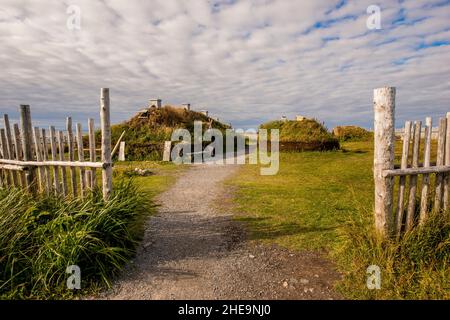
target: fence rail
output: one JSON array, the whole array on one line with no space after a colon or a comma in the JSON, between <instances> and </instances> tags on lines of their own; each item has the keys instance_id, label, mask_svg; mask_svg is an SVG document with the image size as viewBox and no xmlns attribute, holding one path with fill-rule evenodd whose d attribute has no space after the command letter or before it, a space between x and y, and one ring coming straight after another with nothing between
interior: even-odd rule
<instances>
[{"instance_id":1,"label":"fence rail","mask_svg":"<svg viewBox=\"0 0 450 320\"><path fill-rule=\"evenodd\" d=\"M101 136L101 161L97 161L94 126L94 119L88 119L88 148L84 148L81 122L77 124L74 136L71 117L66 118L66 131L56 131L54 126L50 126L48 131L32 126L30 107L26 105L20 105L20 126L14 123L12 132L8 115L4 115L4 128L0 128L0 188L6 188L11 186L25 188L34 193L39 192L61 194L65 196L82 197L86 196L87 192L98 188L96 169L102 169L102 182L103 196L106 201L112 192L111 134L109 89L102 87L100 102ZM85 151L89 151L88 161L85 161Z\"/></svg>"},{"instance_id":2,"label":"fence rail","mask_svg":"<svg viewBox=\"0 0 450 320\"><path fill-rule=\"evenodd\" d=\"M430 117L426 118L424 131L421 121L406 121L402 136L403 141L400 167L394 165L395 147L395 101L396 89L391 86L374 90L374 171L375 193L375 225L378 232L385 237L394 236L398 238L405 232L421 224L427 219L430 212L440 214L449 208L450 158L450 113L439 119L437 138L437 147L436 162L432 164L431 159L432 134L433 132L432 121ZM398 187L396 200L394 205L394 189L396 176L398 179ZM421 140L423 140L423 162L419 163L421 152ZM434 174L434 186L430 185ZM419 176L421 176L421 184L419 188Z\"/></svg>"}]
</instances>

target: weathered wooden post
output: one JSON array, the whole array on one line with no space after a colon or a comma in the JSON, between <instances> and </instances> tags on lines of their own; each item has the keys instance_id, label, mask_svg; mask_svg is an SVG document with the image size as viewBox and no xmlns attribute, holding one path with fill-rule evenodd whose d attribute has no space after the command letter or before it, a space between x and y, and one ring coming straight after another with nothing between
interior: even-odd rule
<instances>
[{"instance_id":1,"label":"weathered wooden post","mask_svg":"<svg viewBox=\"0 0 450 320\"><path fill-rule=\"evenodd\" d=\"M95 162L96 161L95 140L95 134L94 119L90 118L88 119L89 139L89 157L91 162ZM88 171L89 173L90 182L89 182L91 190L94 190L96 187L96 169L92 167L90 171Z\"/></svg>"},{"instance_id":2,"label":"weathered wooden post","mask_svg":"<svg viewBox=\"0 0 450 320\"><path fill-rule=\"evenodd\" d=\"M102 171L102 180L103 196L104 200L108 200L111 194L112 190L112 168L111 145L111 137L110 114L110 105L109 88L101 88L100 109L101 131L102 138L101 139L102 146L101 144L102 161L104 164Z\"/></svg>"},{"instance_id":3,"label":"weathered wooden post","mask_svg":"<svg viewBox=\"0 0 450 320\"><path fill-rule=\"evenodd\" d=\"M374 213L376 230L381 237L391 236L393 233L393 216L392 212L393 202L393 187L394 181L393 177L383 177L383 171L394 169L395 115L395 99L396 89L392 87L379 88L374 90L374 171L375 193L375 204Z\"/></svg>"},{"instance_id":4,"label":"weathered wooden post","mask_svg":"<svg viewBox=\"0 0 450 320\"><path fill-rule=\"evenodd\" d=\"M170 141L165 141L164 146L163 157L163 161L167 162L170 161L171 145L172 142Z\"/></svg>"},{"instance_id":5,"label":"weathered wooden post","mask_svg":"<svg viewBox=\"0 0 450 320\"><path fill-rule=\"evenodd\" d=\"M30 105L20 105L20 112L21 134L23 153L23 161L33 161L33 157L32 146L33 142L32 133L32 125L31 120ZM30 167L25 173L25 178L27 187L30 192L35 192L36 167Z\"/></svg>"},{"instance_id":6,"label":"weathered wooden post","mask_svg":"<svg viewBox=\"0 0 450 320\"><path fill-rule=\"evenodd\" d=\"M119 150L118 161L125 161L125 141L121 141L120 144Z\"/></svg>"}]
</instances>

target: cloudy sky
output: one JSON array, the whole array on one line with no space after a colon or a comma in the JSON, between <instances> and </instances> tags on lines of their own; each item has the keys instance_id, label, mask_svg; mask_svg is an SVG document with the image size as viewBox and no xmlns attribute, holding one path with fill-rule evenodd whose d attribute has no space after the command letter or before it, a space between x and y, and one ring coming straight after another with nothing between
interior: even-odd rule
<instances>
[{"instance_id":1,"label":"cloudy sky","mask_svg":"<svg viewBox=\"0 0 450 320\"><path fill-rule=\"evenodd\" d=\"M373 122L372 103L373 88L389 85L397 87L397 126L402 125L400 121L420 119L430 115L435 119L450 110L450 1L436 0L373 1L327 0L152 0L148 1L126 0L45 0L37 1L15 0L0 0L0 110L16 118L19 104L31 104L35 125L62 124L68 114L79 120L97 116L100 87L109 87L111 91L112 117L115 122L127 119L151 98L160 96L164 103L177 104L190 102L194 109L208 109L211 114L240 128L254 127L263 122L286 115L291 118L298 114L321 119L330 128L338 124L356 124L370 128ZM381 9L381 29L369 29L367 7L377 4ZM78 6L81 16L81 29L67 28L75 22L71 6Z\"/></svg>"}]
</instances>

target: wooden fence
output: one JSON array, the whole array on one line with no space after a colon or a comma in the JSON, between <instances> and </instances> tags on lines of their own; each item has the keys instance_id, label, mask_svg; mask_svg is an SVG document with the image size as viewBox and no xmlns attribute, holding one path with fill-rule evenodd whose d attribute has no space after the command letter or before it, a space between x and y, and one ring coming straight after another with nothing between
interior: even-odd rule
<instances>
[{"instance_id":1,"label":"wooden fence","mask_svg":"<svg viewBox=\"0 0 450 320\"><path fill-rule=\"evenodd\" d=\"M95 141L94 122L93 118L88 120L88 129L89 143L88 154L86 158L83 143L82 125L78 123L75 128L75 136L73 130L72 120L69 116L66 120L66 132L56 131L54 126L50 126L48 131L32 126L30 106L26 105L20 105L20 124L15 124L11 127L8 115L4 115L4 128L0 128L0 188L17 187L27 188L32 193L40 192L60 194L65 196L84 197L86 193L98 187L96 169L102 169L102 184L103 196L106 201L112 192L111 128L110 121L110 110L109 89L101 88L100 109L101 131L101 162L97 161Z\"/></svg>"},{"instance_id":2,"label":"wooden fence","mask_svg":"<svg viewBox=\"0 0 450 320\"><path fill-rule=\"evenodd\" d=\"M443 118L439 118L439 128L437 138L437 154L435 163L431 163L432 129L432 119L428 117L425 122L424 135L422 133L422 121L406 121L402 139L402 153L400 166L394 166L395 149L395 100L396 88L387 87L374 90L374 171L375 193L375 222L377 231L384 237L394 236L398 238L405 232L423 223L431 212L440 214L449 208L450 156L450 112ZM398 177L398 189L395 204L394 195L395 177ZM421 136L423 137L423 162L420 164ZM430 184L434 175L434 185Z\"/></svg>"}]
</instances>

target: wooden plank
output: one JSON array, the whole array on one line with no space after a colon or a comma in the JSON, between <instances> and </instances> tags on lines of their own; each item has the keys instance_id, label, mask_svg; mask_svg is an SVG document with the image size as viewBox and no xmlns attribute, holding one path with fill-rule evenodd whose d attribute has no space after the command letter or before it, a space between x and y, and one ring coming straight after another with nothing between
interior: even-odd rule
<instances>
[{"instance_id":1,"label":"wooden plank","mask_svg":"<svg viewBox=\"0 0 450 320\"><path fill-rule=\"evenodd\" d=\"M430 183L430 178L429 174L425 174L422 179L421 202L419 218L419 224L423 224L426 219L428 215L428 202ZM432 126L432 118L427 116L426 121L425 133L424 146L424 152L423 169L430 167L431 148Z\"/></svg>"},{"instance_id":2,"label":"wooden plank","mask_svg":"<svg viewBox=\"0 0 450 320\"><path fill-rule=\"evenodd\" d=\"M100 109L101 131L102 136L101 140L102 156L102 163L112 163L111 146L111 137L110 114L110 107L109 88L101 88ZM108 167L102 170L102 183L103 197L105 201L109 199L111 195L112 191L112 166L106 166Z\"/></svg>"},{"instance_id":3,"label":"wooden plank","mask_svg":"<svg viewBox=\"0 0 450 320\"><path fill-rule=\"evenodd\" d=\"M404 176L415 175L427 175L435 173L446 173L450 172L450 166L431 166L429 167L425 167L413 168L403 169L387 170L383 171L383 176L388 177Z\"/></svg>"},{"instance_id":4,"label":"wooden plank","mask_svg":"<svg viewBox=\"0 0 450 320\"><path fill-rule=\"evenodd\" d=\"M62 131L58 131L57 135L58 145L59 158L60 162L64 162L65 160L65 155L64 157L65 152L64 145L64 135ZM65 167L61 167L62 192L65 198L68 194L67 175L67 173Z\"/></svg>"},{"instance_id":5,"label":"wooden plank","mask_svg":"<svg viewBox=\"0 0 450 320\"><path fill-rule=\"evenodd\" d=\"M76 130L76 138L78 154L78 161L80 162L84 162L83 140L82 131L82 127L81 123L77 123ZM80 174L80 194L82 198L85 197L86 189L86 181L85 170L82 166L79 170Z\"/></svg>"},{"instance_id":6,"label":"wooden plank","mask_svg":"<svg viewBox=\"0 0 450 320\"><path fill-rule=\"evenodd\" d=\"M33 159L32 144L33 146L32 129L32 125L30 107L29 105L20 105L21 130L21 134L23 153L23 157L24 161L32 161ZM36 191L36 169L32 167L30 171L29 169L25 174L25 178L28 190L33 193Z\"/></svg>"},{"instance_id":7,"label":"wooden plank","mask_svg":"<svg viewBox=\"0 0 450 320\"><path fill-rule=\"evenodd\" d=\"M406 231L410 231L415 223L415 219L416 197L417 183L418 175L410 175L409 193L409 197L407 210L406 223ZM420 141L421 137L421 121L415 121L413 129L413 139L412 162L412 168L418 168L419 166Z\"/></svg>"},{"instance_id":8,"label":"wooden plank","mask_svg":"<svg viewBox=\"0 0 450 320\"><path fill-rule=\"evenodd\" d=\"M13 146L13 141L10 124L8 115L4 113L4 120L6 139L6 143L8 154L9 159L14 159L15 157ZM18 177L16 172L12 170L11 174L13 186L17 187L20 185Z\"/></svg>"},{"instance_id":9,"label":"wooden plank","mask_svg":"<svg viewBox=\"0 0 450 320\"><path fill-rule=\"evenodd\" d=\"M40 137L40 132L38 127L34 127L34 138L35 152L36 158L38 162L42 162L43 160L41 144ZM41 192L49 192L46 188L45 177L45 171L43 166L39 166L41 167L38 167L39 187Z\"/></svg>"},{"instance_id":10,"label":"wooden plank","mask_svg":"<svg viewBox=\"0 0 450 320\"><path fill-rule=\"evenodd\" d=\"M445 140L447 128L446 127L447 123L446 118L440 118L439 123L438 141L437 154L437 158L436 160L437 166L443 166L445 161ZM434 210L437 212L442 209L443 191L444 180L444 176L441 172L436 175L435 193L435 197Z\"/></svg>"},{"instance_id":11,"label":"wooden plank","mask_svg":"<svg viewBox=\"0 0 450 320\"><path fill-rule=\"evenodd\" d=\"M374 212L375 218L375 227L378 234L382 237L390 236L393 232L393 219L392 215L393 197L393 178L383 176L383 170L393 169L394 165L394 154L395 132L394 128L395 118L395 99L396 89L392 87L385 87L374 90L374 171L375 193L375 208Z\"/></svg>"},{"instance_id":12,"label":"wooden plank","mask_svg":"<svg viewBox=\"0 0 450 320\"><path fill-rule=\"evenodd\" d=\"M8 170L19 171L25 171L29 169L29 167L23 166L14 165L6 164L0 164L0 169Z\"/></svg>"},{"instance_id":13,"label":"wooden plank","mask_svg":"<svg viewBox=\"0 0 450 320\"><path fill-rule=\"evenodd\" d=\"M399 182L398 195L398 199L396 217L396 233L397 237L400 236L403 224L404 213L404 209L406 182L406 176L400 176ZM411 127L412 123L409 121L405 121L405 127L403 137L403 143L401 163L401 169L406 169L408 164L408 159L410 142L411 134Z\"/></svg>"},{"instance_id":14,"label":"wooden plank","mask_svg":"<svg viewBox=\"0 0 450 320\"><path fill-rule=\"evenodd\" d=\"M123 131L116 144L113 149L112 153L111 154L111 159L114 156L120 146L120 144L126 132L127 131Z\"/></svg>"},{"instance_id":15,"label":"wooden plank","mask_svg":"<svg viewBox=\"0 0 450 320\"><path fill-rule=\"evenodd\" d=\"M446 133L445 154L445 165L448 166L450 165L450 113L449 111L446 115L447 127ZM444 184L443 207L445 211L448 211L449 207L449 201L450 185L449 187L450 181L450 174L446 174L445 177Z\"/></svg>"},{"instance_id":16,"label":"wooden plank","mask_svg":"<svg viewBox=\"0 0 450 320\"><path fill-rule=\"evenodd\" d=\"M14 134L15 155L15 159L19 161L23 160L22 151L22 147L20 135L20 132L18 124L14 124L13 128ZM26 187L26 182L25 175L21 173L17 173L20 179L20 184L22 187Z\"/></svg>"},{"instance_id":17,"label":"wooden plank","mask_svg":"<svg viewBox=\"0 0 450 320\"><path fill-rule=\"evenodd\" d=\"M48 148L46 131L45 129L41 129L42 142L43 160L45 162L49 160L48 155ZM45 173L46 187L50 192L52 189L52 179L50 170L49 166L45 166L47 167L44 167Z\"/></svg>"},{"instance_id":18,"label":"wooden plank","mask_svg":"<svg viewBox=\"0 0 450 320\"><path fill-rule=\"evenodd\" d=\"M96 153L95 138L95 134L94 119L90 118L89 120L88 118L89 139L89 156L90 162L95 162L96 160ZM87 171L89 172L90 189L92 190L96 189L96 169L92 167L91 171Z\"/></svg>"},{"instance_id":19,"label":"wooden plank","mask_svg":"<svg viewBox=\"0 0 450 320\"><path fill-rule=\"evenodd\" d=\"M71 117L66 118L67 139L69 154L69 159L70 163L75 161L74 156L74 140L72 128L72 121ZM77 197L78 192L77 192L76 171L74 167L70 167L70 177L72 189L72 193L74 197Z\"/></svg>"},{"instance_id":20,"label":"wooden plank","mask_svg":"<svg viewBox=\"0 0 450 320\"><path fill-rule=\"evenodd\" d=\"M52 161L56 161L58 160L57 155L57 150L56 133L54 125L49 127L50 137L51 155ZM53 166L54 186L55 194L58 195L61 193L61 189L59 175L59 167L57 166Z\"/></svg>"},{"instance_id":21,"label":"wooden plank","mask_svg":"<svg viewBox=\"0 0 450 320\"><path fill-rule=\"evenodd\" d=\"M109 163L93 162L65 161L20 161L14 160L0 159L0 163L7 164L20 165L33 167L39 167L37 168L48 166L59 166L73 168L100 168L104 169L113 164Z\"/></svg>"}]
</instances>

